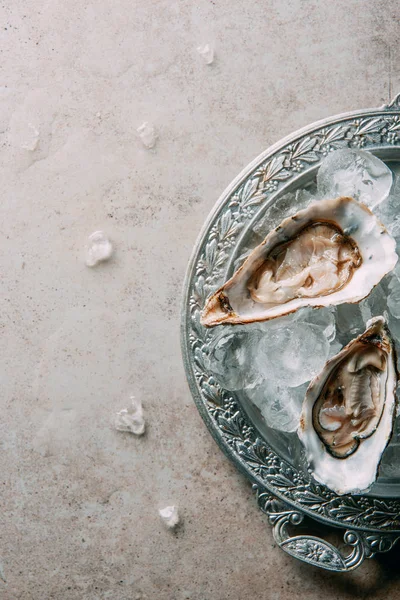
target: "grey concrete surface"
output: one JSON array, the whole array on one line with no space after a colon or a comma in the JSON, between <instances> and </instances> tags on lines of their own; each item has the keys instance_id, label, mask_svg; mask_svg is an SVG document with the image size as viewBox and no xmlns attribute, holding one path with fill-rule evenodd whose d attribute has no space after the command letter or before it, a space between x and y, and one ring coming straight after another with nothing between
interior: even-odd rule
<instances>
[{"instance_id":1,"label":"grey concrete surface","mask_svg":"<svg viewBox=\"0 0 400 600\"><path fill-rule=\"evenodd\" d=\"M400 89L399 3L395 0L266 0L262 1L194 0L11 0L1 5L0 50L1 314L1 458L0 598L6 600L197 600L385 598L400 598L397 556L369 562L352 575L330 575L297 563L275 547L266 518L258 511L250 486L233 468L208 434L189 394L181 362L179 342L180 297L185 268L199 229L220 193L248 162L279 138L319 118L356 108L382 105ZM130 393L141 397L149 426L143 439L116 432L110 424L113 413L127 405ZM83 248L88 235L98 228L107 231L116 247L115 258L93 270L85 268ZM178 505L185 523L175 534L163 528L157 509L173 502ZM160 137L154 151L145 150L135 132L145 119L155 124ZM215 65L205 66L195 47L206 42L215 44Z\"/></svg>"}]
</instances>

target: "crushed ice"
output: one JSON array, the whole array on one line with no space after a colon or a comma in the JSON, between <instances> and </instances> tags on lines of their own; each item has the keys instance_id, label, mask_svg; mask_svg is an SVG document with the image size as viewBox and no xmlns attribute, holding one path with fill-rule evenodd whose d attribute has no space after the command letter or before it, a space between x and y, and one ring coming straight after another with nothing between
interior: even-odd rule
<instances>
[{"instance_id":1,"label":"crushed ice","mask_svg":"<svg viewBox=\"0 0 400 600\"><path fill-rule=\"evenodd\" d=\"M119 431L132 433L139 436L145 433L145 421L143 415L143 410L141 401L133 396L131 398L131 406L116 413L114 421L115 428Z\"/></svg>"},{"instance_id":2,"label":"crushed ice","mask_svg":"<svg viewBox=\"0 0 400 600\"><path fill-rule=\"evenodd\" d=\"M214 51L213 47L209 44L205 44L198 47L197 46L197 51L199 54L203 59L206 65L211 65L214 61Z\"/></svg>"},{"instance_id":3,"label":"crushed ice","mask_svg":"<svg viewBox=\"0 0 400 600\"><path fill-rule=\"evenodd\" d=\"M366 322L374 316L385 315L394 338L400 341L400 262L395 270L384 278L362 302L318 309L304 308L289 316L266 322L243 326L225 326L210 333L209 353L205 363L216 381L225 389L242 394L258 407L267 424L274 429L285 432L291 432L297 429L303 400L309 381L320 372L327 360L336 354L352 339L364 331ZM241 256L235 263L235 271L249 253L265 236L272 227L277 226L282 219L316 199L329 196L350 195L368 205L387 228L396 241L398 253L400 249L400 176L396 175L394 185L392 172L381 160L366 151L351 149L343 149L330 153L322 163L317 176L317 186L310 184L307 189L287 194L269 208L253 227L250 239L246 240ZM400 352L397 366L400 368Z\"/></svg>"},{"instance_id":4,"label":"crushed ice","mask_svg":"<svg viewBox=\"0 0 400 600\"><path fill-rule=\"evenodd\" d=\"M39 131L32 123L28 123L25 132L24 138L21 143L22 148L32 152L38 147L39 141Z\"/></svg>"},{"instance_id":5,"label":"crushed ice","mask_svg":"<svg viewBox=\"0 0 400 600\"><path fill-rule=\"evenodd\" d=\"M95 267L98 263L106 261L111 257L113 252L113 248L112 244L106 235L103 231L96 231L89 236L87 245L86 246L86 258L85 262L88 267Z\"/></svg>"},{"instance_id":6,"label":"crushed ice","mask_svg":"<svg viewBox=\"0 0 400 600\"><path fill-rule=\"evenodd\" d=\"M162 520L166 527L170 529L174 529L180 523L180 519L177 506L168 506L159 510L159 514Z\"/></svg>"},{"instance_id":7,"label":"crushed ice","mask_svg":"<svg viewBox=\"0 0 400 600\"><path fill-rule=\"evenodd\" d=\"M308 381L320 372L326 362L329 352L329 343L324 331L324 327L307 322L300 322L296 321L283 327L279 325L278 320L266 329L266 333L261 340L258 346L256 358L259 371L265 380L273 381L281 386L296 387Z\"/></svg>"},{"instance_id":8,"label":"crushed ice","mask_svg":"<svg viewBox=\"0 0 400 600\"><path fill-rule=\"evenodd\" d=\"M148 149L152 149L155 145L158 137L155 129L153 125L149 122L145 122L137 128L137 132L144 146Z\"/></svg>"},{"instance_id":9,"label":"crushed ice","mask_svg":"<svg viewBox=\"0 0 400 600\"><path fill-rule=\"evenodd\" d=\"M371 209L375 208L388 197L392 184L393 177L390 169L378 158L366 151L345 148L330 153L326 159L322 162L317 175L318 191L325 197L351 196L367 205Z\"/></svg>"},{"instance_id":10,"label":"crushed ice","mask_svg":"<svg viewBox=\"0 0 400 600\"><path fill-rule=\"evenodd\" d=\"M236 326L235 328L224 328L216 333L214 338L210 344L208 356L206 360L206 366L211 369L216 379L221 386L228 390L233 391L249 387L253 387L262 381L262 377L258 373L254 352L258 345L262 332L253 326L247 327Z\"/></svg>"},{"instance_id":11,"label":"crushed ice","mask_svg":"<svg viewBox=\"0 0 400 600\"><path fill-rule=\"evenodd\" d=\"M246 391L246 396L258 407L267 424L271 427L286 432L295 432L298 426L302 408L303 401L308 384L306 383L296 387L289 388L283 383L266 381L261 385Z\"/></svg>"},{"instance_id":12,"label":"crushed ice","mask_svg":"<svg viewBox=\"0 0 400 600\"><path fill-rule=\"evenodd\" d=\"M388 286L389 292L387 299L387 307L391 314L395 319L400 319L400 284L399 275L395 270L392 275Z\"/></svg>"}]
</instances>

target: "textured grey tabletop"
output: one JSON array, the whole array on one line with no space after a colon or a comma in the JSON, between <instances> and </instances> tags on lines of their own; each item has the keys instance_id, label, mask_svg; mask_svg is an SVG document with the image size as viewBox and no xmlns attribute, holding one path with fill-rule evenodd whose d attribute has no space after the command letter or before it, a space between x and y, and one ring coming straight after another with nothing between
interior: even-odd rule
<instances>
[{"instance_id":1,"label":"textured grey tabletop","mask_svg":"<svg viewBox=\"0 0 400 600\"><path fill-rule=\"evenodd\" d=\"M181 288L187 262L199 230L218 196L243 167L274 141L315 120L352 109L379 106L400 91L399 6L395 0L317 2L301 0L249 2L136 0L39 2L15 0L1 7L0 167L2 195L1 205L1 416L2 475L0 553L0 598L7 600L200 600L287 599L399 598L397 553L368 562L351 575L331 575L296 562L274 546L270 528L258 508L249 484L233 468L209 435L188 392L178 343ZM127 406L130 394L142 399L149 429L142 439L115 431L110 423L115 412ZM84 246L88 235L99 228L108 233L116 249L111 261L91 270L84 265ZM178 504L184 523L174 534L162 525L157 509L170 504ZM160 137L153 151L143 147L136 131L144 120L153 123ZM195 48L207 42L215 46L215 62L208 67Z\"/></svg>"}]
</instances>

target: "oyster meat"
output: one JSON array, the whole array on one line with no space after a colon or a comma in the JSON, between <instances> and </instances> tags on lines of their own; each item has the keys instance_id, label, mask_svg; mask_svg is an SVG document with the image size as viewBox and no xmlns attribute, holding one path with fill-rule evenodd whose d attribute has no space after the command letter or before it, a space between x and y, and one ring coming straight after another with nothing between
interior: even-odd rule
<instances>
[{"instance_id":1,"label":"oyster meat","mask_svg":"<svg viewBox=\"0 0 400 600\"><path fill-rule=\"evenodd\" d=\"M203 325L212 326L224 323L235 324L269 320L295 311L304 306L318 307L357 302L365 298L386 274L393 269L397 261L396 243L372 212L363 204L349 197L342 197L331 200L323 200L315 202L305 209L286 219L257 246L230 279L207 300L201 319Z\"/></svg>"},{"instance_id":2,"label":"oyster meat","mask_svg":"<svg viewBox=\"0 0 400 600\"><path fill-rule=\"evenodd\" d=\"M396 400L395 392L398 378L394 343L383 317L376 317L368 322L366 331L348 344L338 354L328 361L323 370L309 385L304 401L298 434L305 448L307 459L315 479L339 494L363 492L367 490L376 479L379 463L392 434Z\"/></svg>"}]
</instances>

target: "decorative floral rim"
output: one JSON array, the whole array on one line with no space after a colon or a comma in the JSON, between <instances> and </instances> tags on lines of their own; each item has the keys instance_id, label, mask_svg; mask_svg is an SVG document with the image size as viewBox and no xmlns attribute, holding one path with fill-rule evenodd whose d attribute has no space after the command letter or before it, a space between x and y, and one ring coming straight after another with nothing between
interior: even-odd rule
<instances>
[{"instance_id":1,"label":"decorative floral rim","mask_svg":"<svg viewBox=\"0 0 400 600\"><path fill-rule=\"evenodd\" d=\"M329 152L342 147L353 147L377 150L388 149L400 144L400 94L390 104L378 109L363 110L336 116L316 123L295 133L267 150L245 169L222 195L209 217L196 244L185 279L182 325L182 349L185 367L191 391L197 406L211 433L223 450L252 481L260 496L260 489L282 501L286 507L338 527L349 527L366 532L400 532L400 500L396 498L379 498L368 496L338 496L325 486L309 480L280 457L259 434L233 395L220 387L207 370L208 330L201 325L199 319L205 300L223 281L230 255L247 223L251 220L259 206L266 201L272 201L285 185L311 167L315 167Z\"/></svg>"}]
</instances>

